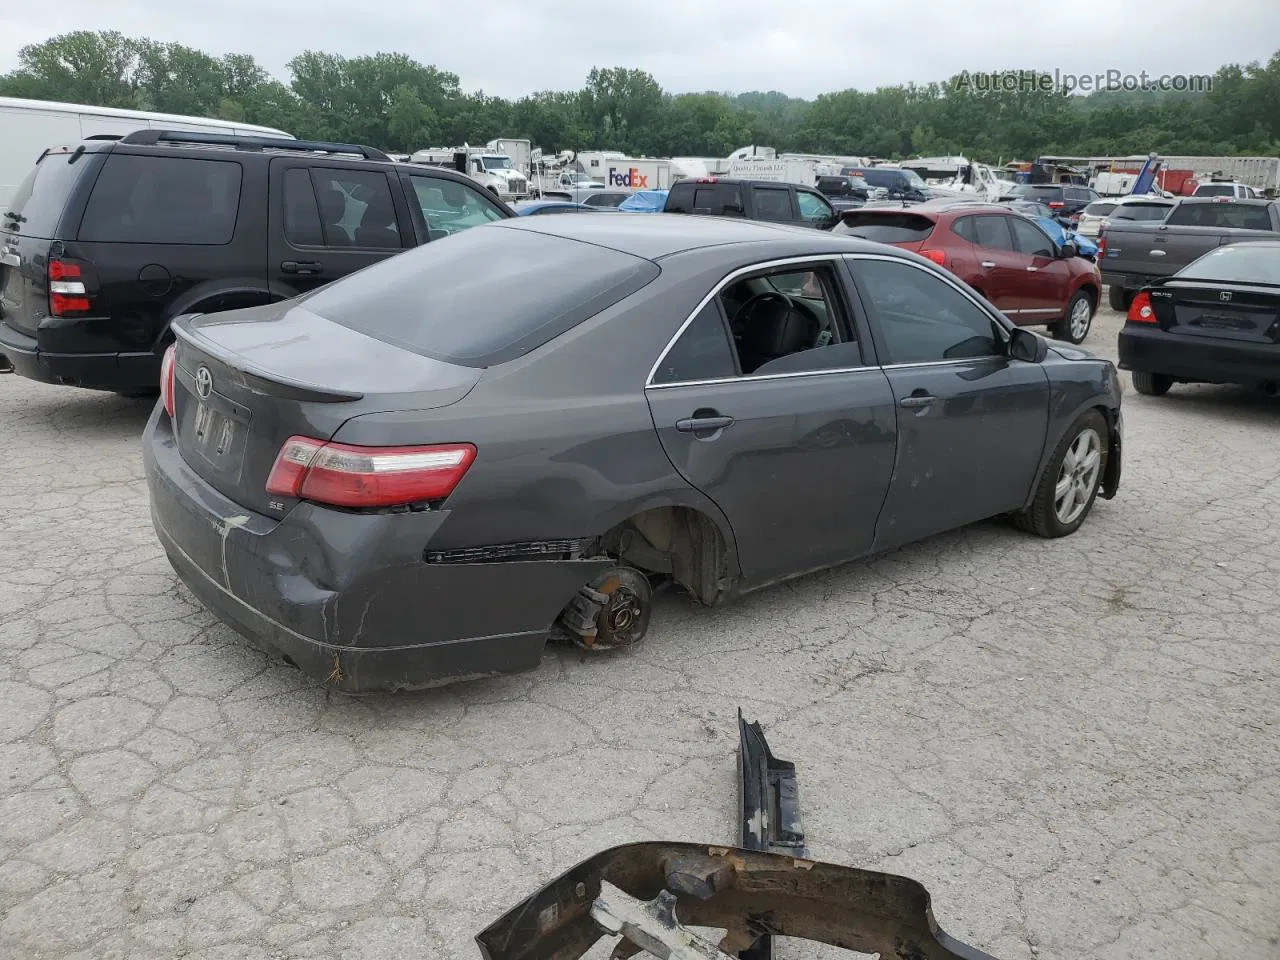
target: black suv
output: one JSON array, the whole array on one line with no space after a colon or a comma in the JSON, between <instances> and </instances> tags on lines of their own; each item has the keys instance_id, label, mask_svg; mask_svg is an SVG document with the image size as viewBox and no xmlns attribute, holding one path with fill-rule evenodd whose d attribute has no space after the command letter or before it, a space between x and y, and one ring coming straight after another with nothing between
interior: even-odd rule
<instances>
[{"instance_id":1,"label":"black suv","mask_svg":"<svg viewBox=\"0 0 1280 960\"><path fill-rule=\"evenodd\" d=\"M515 215L510 208L464 175L444 169L395 162L377 149L347 144L145 130L114 140L87 140L75 146L46 151L0 217L0 359L29 379L134 394L155 393L171 319L181 314L224 310L291 298L406 249L475 226Z\"/></svg>"},{"instance_id":2,"label":"black suv","mask_svg":"<svg viewBox=\"0 0 1280 960\"><path fill-rule=\"evenodd\" d=\"M1029 184L1017 184L1005 191L1000 200L1017 200L1030 201L1046 205L1052 212L1053 217L1064 225L1073 227L1078 221L1080 213L1091 203L1100 199L1100 195L1090 187L1061 183Z\"/></svg>"},{"instance_id":3,"label":"black suv","mask_svg":"<svg viewBox=\"0 0 1280 960\"><path fill-rule=\"evenodd\" d=\"M663 212L737 217L821 229L831 229L838 220L838 214L829 201L815 189L785 182L713 177L678 180L669 190Z\"/></svg>"}]
</instances>

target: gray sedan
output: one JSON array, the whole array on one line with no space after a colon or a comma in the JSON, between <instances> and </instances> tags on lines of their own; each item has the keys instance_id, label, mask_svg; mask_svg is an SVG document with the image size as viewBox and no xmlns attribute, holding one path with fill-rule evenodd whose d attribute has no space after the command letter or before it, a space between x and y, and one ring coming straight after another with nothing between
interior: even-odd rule
<instances>
[{"instance_id":1,"label":"gray sedan","mask_svg":"<svg viewBox=\"0 0 1280 960\"><path fill-rule=\"evenodd\" d=\"M1121 390L1113 364L1015 327L953 276L913 253L856 239L735 219L655 217L541 217L499 222L406 252L299 298L270 305L178 319L144 446L155 530L175 569L197 597L251 640L337 688L354 691L407 688L534 667L554 632L593 650L635 644L648 628L653 588L668 582L705 604L999 515L1045 538L1074 533L1099 497L1115 496L1121 464Z\"/></svg>"}]
</instances>

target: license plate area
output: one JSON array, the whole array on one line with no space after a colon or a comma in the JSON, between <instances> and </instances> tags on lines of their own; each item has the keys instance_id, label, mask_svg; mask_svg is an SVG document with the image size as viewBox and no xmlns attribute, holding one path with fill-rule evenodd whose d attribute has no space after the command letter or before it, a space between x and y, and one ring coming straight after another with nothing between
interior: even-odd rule
<instances>
[{"instance_id":1,"label":"license plate area","mask_svg":"<svg viewBox=\"0 0 1280 960\"><path fill-rule=\"evenodd\" d=\"M216 394L202 400L188 392L184 399L179 435L180 447L185 457L199 473L215 476L219 479L235 483L240 480L251 419L248 410Z\"/></svg>"},{"instance_id":2,"label":"license plate area","mask_svg":"<svg viewBox=\"0 0 1280 960\"><path fill-rule=\"evenodd\" d=\"M1274 343L1280 340L1280 319L1273 310L1240 308L1234 310L1217 308L1197 309L1181 306L1178 310L1178 332L1223 339L1238 340L1261 343Z\"/></svg>"}]
</instances>

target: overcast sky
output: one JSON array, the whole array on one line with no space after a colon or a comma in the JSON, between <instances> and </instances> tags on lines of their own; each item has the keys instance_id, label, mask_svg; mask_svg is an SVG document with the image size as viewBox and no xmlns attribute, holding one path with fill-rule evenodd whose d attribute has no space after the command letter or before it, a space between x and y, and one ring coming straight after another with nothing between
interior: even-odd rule
<instances>
[{"instance_id":1,"label":"overcast sky","mask_svg":"<svg viewBox=\"0 0 1280 960\"><path fill-rule=\"evenodd\" d=\"M56 4L0 0L0 72L15 68L19 48L67 31L105 29L189 45L214 54L244 52L287 81L286 61L307 47L350 56L397 51L458 74L464 88L512 98L539 89L579 89L592 65L645 68L669 91L777 89L804 98L832 90L944 79L960 71L1029 68L1079 74L1146 71L1151 74L1210 73L1225 62L1264 61L1280 48L1280 3L1275 0L1165 0L1151 5L1121 0L1076 0L1068 5L1011 2L907 3L883 0L868 4L830 0L687 0L665 3L648 0L419 0L383 4L345 0L57 0Z\"/></svg>"}]
</instances>

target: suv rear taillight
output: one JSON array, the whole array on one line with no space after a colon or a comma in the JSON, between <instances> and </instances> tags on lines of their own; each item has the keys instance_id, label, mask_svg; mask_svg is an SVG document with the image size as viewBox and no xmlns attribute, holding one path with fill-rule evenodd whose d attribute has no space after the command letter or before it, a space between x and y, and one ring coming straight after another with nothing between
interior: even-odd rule
<instances>
[{"instance_id":1,"label":"suv rear taillight","mask_svg":"<svg viewBox=\"0 0 1280 960\"><path fill-rule=\"evenodd\" d=\"M1132 300L1126 316L1126 321L1141 323L1156 323L1156 319L1149 294L1145 291L1137 294Z\"/></svg>"},{"instance_id":2,"label":"suv rear taillight","mask_svg":"<svg viewBox=\"0 0 1280 960\"><path fill-rule=\"evenodd\" d=\"M1061 209L1065 207L1065 203L1062 201L1048 201L1047 206L1051 209Z\"/></svg>"},{"instance_id":3,"label":"suv rear taillight","mask_svg":"<svg viewBox=\"0 0 1280 960\"><path fill-rule=\"evenodd\" d=\"M161 396L165 411L171 419L175 416L175 383L176 343L166 349L162 359L160 378L160 384Z\"/></svg>"},{"instance_id":4,"label":"suv rear taillight","mask_svg":"<svg viewBox=\"0 0 1280 960\"><path fill-rule=\"evenodd\" d=\"M59 259L49 259L47 267L50 315L57 317L75 316L90 313L92 306L91 299L88 295L81 263L73 260Z\"/></svg>"},{"instance_id":5,"label":"suv rear taillight","mask_svg":"<svg viewBox=\"0 0 1280 960\"><path fill-rule=\"evenodd\" d=\"M921 256L942 267L947 268L947 258L944 251L936 249L923 249L919 251Z\"/></svg>"},{"instance_id":6,"label":"suv rear taillight","mask_svg":"<svg viewBox=\"0 0 1280 960\"><path fill-rule=\"evenodd\" d=\"M350 508L387 507L441 500L451 494L476 457L476 446L467 443L421 446L372 447L326 442L295 435L285 442L276 459L266 483L266 493Z\"/></svg>"}]
</instances>

